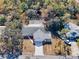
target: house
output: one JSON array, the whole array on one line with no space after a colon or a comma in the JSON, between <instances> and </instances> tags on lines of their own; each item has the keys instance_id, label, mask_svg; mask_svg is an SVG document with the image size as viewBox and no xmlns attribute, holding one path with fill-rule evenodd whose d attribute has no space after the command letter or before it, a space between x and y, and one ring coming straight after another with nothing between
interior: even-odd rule
<instances>
[{"instance_id":1,"label":"house","mask_svg":"<svg viewBox=\"0 0 79 59\"><path fill-rule=\"evenodd\" d=\"M22 34L24 36L24 39L23 39L23 54L26 54L27 53L27 47L26 46L27 46L27 44L26 44L28 40L30 40L32 44L31 44L32 47L35 47L33 48L34 49L35 48L35 51L34 52L36 53L34 55L43 55L43 43L45 43L46 44L47 41L49 42L49 41L51 42L51 33L49 31L47 31L44 29L44 25L43 24L29 24L29 25L23 25L23 27L22 27ZM31 47L28 50L33 49ZM29 52L32 53L32 52ZM27 40L27 39L29 39ZM29 46L29 44L28 45ZM35 44L33 45L33 44ZM26 47L26 48L25 48ZM39 50L40 49L40 50Z\"/></svg>"},{"instance_id":2,"label":"house","mask_svg":"<svg viewBox=\"0 0 79 59\"><path fill-rule=\"evenodd\" d=\"M28 25L23 25L22 30L22 34L24 38L24 39L33 38L33 33L37 31L39 29L44 30L44 28L43 24L30 24Z\"/></svg>"},{"instance_id":3,"label":"house","mask_svg":"<svg viewBox=\"0 0 79 59\"><path fill-rule=\"evenodd\" d=\"M38 34L35 32L39 32L39 36L41 33L42 31L43 33L41 34L43 34L45 35L40 37L43 37L43 39L46 34L47 36L45 37L49 37L48 36L48 34L52 34L50 32L45 30L44 27L44 25L42 24L31 24L27 25L23 25L22 30L22 34L24 38L25 39L32 38L33 40L34 35L36 35ZM34 34L34 33L35 33L36 34Z\"/></svg>"}]
</instances>

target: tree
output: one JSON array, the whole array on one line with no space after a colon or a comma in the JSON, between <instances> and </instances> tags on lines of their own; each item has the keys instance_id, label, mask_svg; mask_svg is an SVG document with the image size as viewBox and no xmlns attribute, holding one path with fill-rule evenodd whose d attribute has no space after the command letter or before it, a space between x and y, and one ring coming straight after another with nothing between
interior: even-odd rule
<instances>
[{"instance_id":1,"label":"tree","mask_svg":"<svg viewBox=\"0 0 79 59\"><path fill-rule=\"evenodd\" d=\"M63 20L60 19L60 18L57 18L53 19L49 21L47 21L45 29L46 28L49 32L50 30L52 34L59 37L58 33L57 32L62 30L64 26L63 25Z\"/></svg>"},{"instance_id":2,"label":"tree","mask_svg":"<svg viewBox=\"0 0 79 59\"><path fill-rule=\"evenodd\" d=\"M37 18L37 15L36 10L31 9L27 11L27 16L28 14L29 19L33 19Z\"/></svg>"},{"instance_id":3,"label":"tree","mask_svg":"<svg viewBox=\"0 0 79 59\"><path fill-rule=\"evenodd\" d=\"M16 46L19 50L21 50L20 47L17 47L21 45L22 41L21 26L19 29L19 25L21 25L19 21L20 20L15 19L14 20L7 23L8 28L7 26L6 29L4 33L3 32L4 43L6 43L6 45L7 45L9 49L8 48L9 51L12 50L11 52L13 52L13 50ZM17 53L17 52L16 51L16 53Z\"/></svg>"},{"instance_id":4,"label":"tree","mask_svg":"<svg viewBox=\"0 0 79 59\"><path fill-rule=\"evenodd\" d=\"M33 0L27 0L27 1L28 8L32 8L31 7Z\"/></svg>"},{"instance_id":5,"label":"tree","mask_svg":"<svg viewBox=\"0 0 79 59\"><path fill-rule=\"evenodd\" d=\"M26 2L22 2L19 7L22 12L26 11L28 8L28 4L27 6Z\"/></svg>"}]
</instances>

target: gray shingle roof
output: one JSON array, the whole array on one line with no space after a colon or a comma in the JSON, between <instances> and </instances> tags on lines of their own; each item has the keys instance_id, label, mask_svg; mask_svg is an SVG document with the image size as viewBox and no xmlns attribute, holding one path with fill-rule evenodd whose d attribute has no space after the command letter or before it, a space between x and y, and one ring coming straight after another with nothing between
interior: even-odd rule
<instances>
[{"instance_id":1,"label":"gray shingle roof","mask_svg":"<svg viewBox=\"0 0 79 59\"><path fill-rule=\"evenodd\" d=\"M31 35L36 31L41 28L31 27L29 28L23 28L22 31L23 35Z\"/></svg>"},{"instance_id":2,"label":"gray shingle roof","mask_svg":"<svg viewBox=\"0 0 79 59\"><path fill-rule=\"evenodd\" d=\"M37 25L39 24L35 25L33 24L32 26L32 24L29 26L26 25L22 27L22 35L25 36L32 36L37 30L41 30L43 32L47 34L49 34L49 32L45 30L43 25Z\"/></svg>"},{"instance_id":3,"label":"gray shingle roof","mask_svg":"<svg viewBox=\"0 0 79 59\"><path fill-rule=\"evenodd\" d=\"M34 32L35 32L39 29L40 29L45 32L44 27L34 27L30 26L32 27L22 27L22 35L25 36L29 36L27 35L32 36Z\"/></svg>"},{"instance_id":4,"label":"gray shingle roof","mask_svg":"<svg viewBox=\"0 0 79 59\"><path fill-rule=\"evenodd\" d=\"M42 41L46 39L51 39L51 33L49 32L45 32L39 29L40 30L38 30L33 34L35 41Z\"/></svg>"}]
</instances>

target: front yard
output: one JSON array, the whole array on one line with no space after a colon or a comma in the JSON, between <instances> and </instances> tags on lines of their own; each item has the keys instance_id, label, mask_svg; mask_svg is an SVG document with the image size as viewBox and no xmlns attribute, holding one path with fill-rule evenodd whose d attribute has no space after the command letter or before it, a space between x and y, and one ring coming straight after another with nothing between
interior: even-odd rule
<instances>
[{"instance_id":1,"label":"front yard","mask_svg":"<svg viewBox=\"0 0 79 59\"><path fill-rule=\"evenodd\" d=\"M22 54L25 55L34 55L35 49L34 45L33 44L29 39L25 39L24 41L23 39L23 49L21 50L23 50Z\"/></svg>"},{"instance_id":2,"label":"front yard","mask_svg":"<svg viewBox=\"0 0 79 59\"><path fill-rule=\"evenodd\" d=\"M52 39L52 44L50 45L45 45L44 48L44 54L47 55L71 55L71 50L70 46L66 45L65 44L63 41L58 38L57 39L56 37Z\"/></svg>"}]
</instances>

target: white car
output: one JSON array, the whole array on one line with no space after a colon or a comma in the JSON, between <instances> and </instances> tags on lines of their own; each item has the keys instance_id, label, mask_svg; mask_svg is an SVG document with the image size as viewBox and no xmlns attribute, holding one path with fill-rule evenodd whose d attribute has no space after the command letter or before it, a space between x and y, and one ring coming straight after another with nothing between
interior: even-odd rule
<instances>
[{"instance_id":1,"label":"white car","mask_svg":"<svg viewBox=\"0 0 79 59\"><path fill-rule=\"evenodd\" d=\"M67 45L71 46L71 42L68 40L64 40L64 41Z\"/></svg>"}]
</instances>

